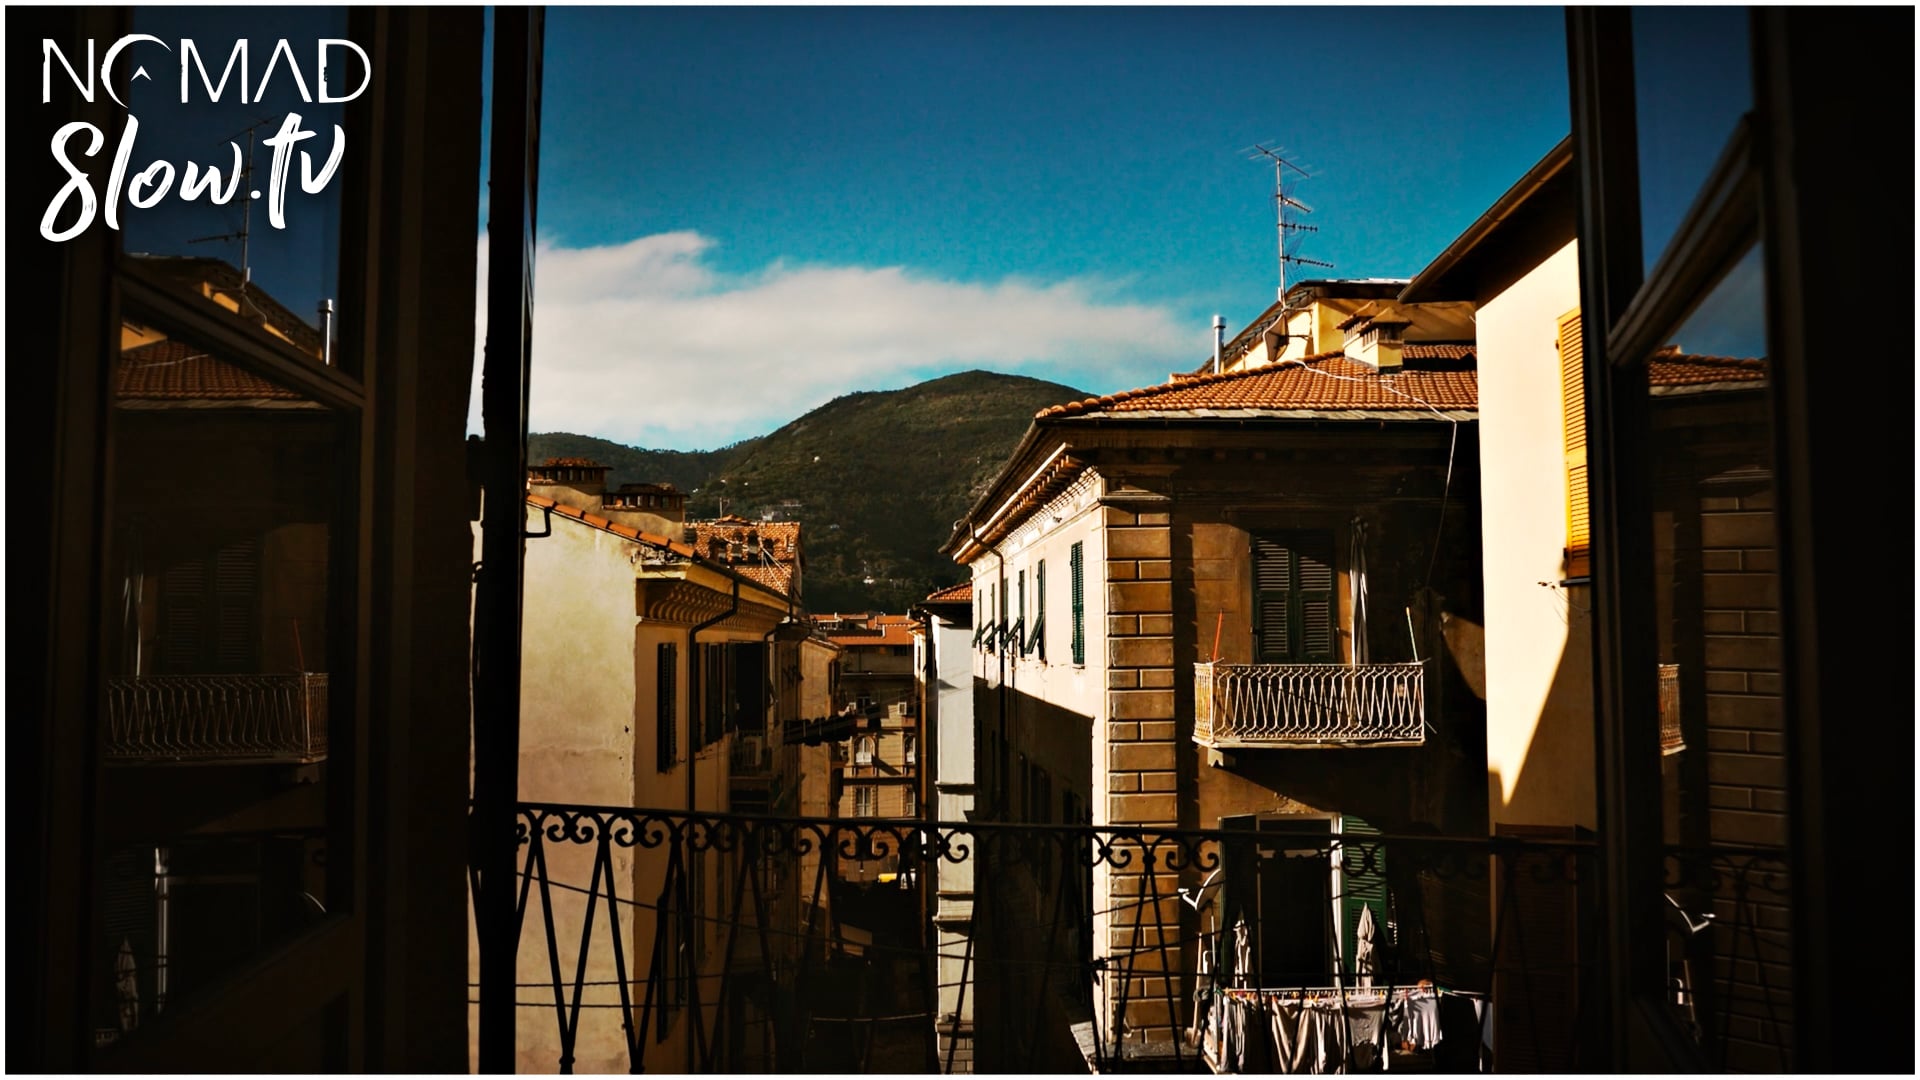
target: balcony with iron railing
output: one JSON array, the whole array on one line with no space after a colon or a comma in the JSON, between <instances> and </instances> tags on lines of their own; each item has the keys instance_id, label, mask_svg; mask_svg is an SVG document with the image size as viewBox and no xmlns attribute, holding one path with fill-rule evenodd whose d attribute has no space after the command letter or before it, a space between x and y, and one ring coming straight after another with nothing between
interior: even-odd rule
<instances>
[{"instance_id":1,"label":"balcony with iron railing","mask_svg":"<svg viewBox=\"0 0 1920 1080\"><path fill-rule=\"evenodd\" d=\"M1196 663L1194 741L1204 747L1221 749L1386 747L1421 745L1426 734L1423 662L1348 665L1331 664L1256 664Z\"/></svg>"},{"instance_id":2,"label":"balcony with iron railing","mask_svg":"<svg viewBox=\"0 0 1920 1080\"><path fill-rule=\"evenodd\" d=\"M954 1071L953 1012L996 1030L990 1063L1002 1071L1050 1071L1039 1056L1069 1025L1091 1071L1252 1071L1251 1059L1222 1057L1225 993L1276 989L1241 959L1215 904L1225 874L1255 872L1275 838L1265 833L934 821L852 820L522 803L509 917L481 939L514 958L489 974L475 969L476 1000L511 1001L523 1064L551 1054L561 1071ZM1321 936L1330 966L1307 984L1334 987L1341 1007L1368 1008L1364 988L1403 996L1419 983L1499 1008L1512 1063L1567 1067L1589 1020L1572 991L1581 983L1592 842L1506 837L1287 835L1283 858L1323 871L1324 902L1285 916L1329 920ZM904 924L853 929L863 923L827 895L836 866L884 865L906 881L969 867L973 932L944 940ZM1129 877L1138 889L1094 897L1073 884L1095 870ZM724 859L726 888L697 899L697 865ZM701 1017L688 1044L661 1046L681 1009ZM1429 1031L1419 1053L1396 1052L1393 1067L1432 1071ZM646 858L663 870L639 882L620 868ZM776 879L792 881L799 903L774 905ZM1258 920L1258 908L1237 894L1217 901ZM1481 1026L1460 1043L1470 1061L1481 1055ZM692 972L668 963L674 954L707 956ZM1461 936L1461 959L1441 960L1449 939ZM742 957L789 957L776 971ZM1502 916L1488 924L1487 899L1499 896ZM1097 939L1087 938L1093 919L1109 920ZM1370 931L1355 913L1371 902Z\"/></svg>"},{"instance_id":3,"label":"balcony with iron railing","mask_svg":"<svg viewBox=\"0 0 1920 1080\"><path fill-rule=\"evenodd\" d=\"M311 764L327 758L328 674L322 673L134 676L107 680L105 760L110 764Z\"/></svg>"}]
</instances>

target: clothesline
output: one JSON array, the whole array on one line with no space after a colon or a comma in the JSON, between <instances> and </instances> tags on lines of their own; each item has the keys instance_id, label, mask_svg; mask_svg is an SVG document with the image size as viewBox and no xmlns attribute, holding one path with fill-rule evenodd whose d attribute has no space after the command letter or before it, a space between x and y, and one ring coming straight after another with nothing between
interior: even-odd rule
<instances>
[{"instance_id":1,"label":"clothesline","mask_svg":"<svg viewBox=\"0 0 1920 1080\"><path fill-rule=\"evenodd\" d=\"M1370 987L1294 987L1289 988L1213 987L1215 993L1246 1001L1269 999L1291 1000L1310 999L1336 999L1383 998L1390 996L1403 1000L1412 995L1457 996L1484 1000L1486 995L1478 991L1460 990L1445 987L1401 985L1397 986L1376 986Z\"/></svg>"}]
</instances>

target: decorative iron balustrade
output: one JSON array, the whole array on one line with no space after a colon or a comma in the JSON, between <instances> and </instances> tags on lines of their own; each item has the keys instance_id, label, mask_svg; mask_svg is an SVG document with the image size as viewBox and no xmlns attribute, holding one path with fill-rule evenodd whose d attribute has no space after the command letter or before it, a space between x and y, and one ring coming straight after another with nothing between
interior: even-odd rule
<instances>
[{"instance_id":1,"label":"decorative iron balustrade","mask_svg":"<svg viewBox=\"0 0 1920 1080\"><path fill-rule=\"evenodd\" d=\"M1261 748L1418 745L1425 740L1424 663L1415 662L1351 666L1331 664L1240 664L1206 663L1195 664L1195 743L1212 748Z\"/></svg>"},{"instance_id":2,"label":"decorative iron balustrade","mask_svg":"<svg viewBox=\"0 0 1920 1080\"><path fill-rule=\"evenodd\" d=\"M1205 1010L1195 1003L1234 973L1231 959L1208 975L1196 971L1196 954L1224 955L1213 885L1262 858L1324 860L1333 906L1344 903L1338 882L1389 877L1401 891L1375 908L1389 960L1372 967L1378 984L1408 986L1438 973L1427 917L1474 919L1481 944L1441 963L1441 982L1486 996L1498 978L1517 996L1544 980L1563 984L1581 975L1577 940L1539 942L1541 921L1586 913L1576 894L1593 884L1591 843L1497 837L1307 834L898 820L798 818L523 803L518 808L517 920L511 934L518 965L476 968L478 995L511 995L516 1002L521 1060L552 1056L560 1071L953 1071L957 1014L973 1017L967 1031L993 1031L994 1058L974 1061L981 1071L1045 1071L1040 1047L1068 1028L1095 1071L1200 1066ZM939 868L974 864L965 941L926 928L891 938L847 929L834 881L840 863L884 864L907 899L921 889L920 922L930 916ZM1333 917L1331 969L1313 984L1354 985L1358 970ZM1523 1011L1503 1015L1521 1036L1546 1045L1569 1037L1557 1027L1529 1033ZM1497 886L1512 925L1528 933L1489 927L1487 898ZM1105 893L1107 907L1094 911L1094 871L1134 883ZM1148 1061L1136 1045L1155 1023L1163 1037ZM1301 918L1326 918L1332 907L1308 904ZM1241 895L1235 917L1260 916ZM775 876L798 887L784 892L768 884ZM1256 971L1239 973L1244 985L1261 985Z\"/></svg>"},{"instance_id":3,"label":"decorative iron balustrade","mask_svg":"<svg viewBox=\"0 0 1920 1080\"><path fill-rule=\"evenodd\" d=\"M315 763L327 757L328 673L299 674L142 676L107 679L105 759L112 764L144 764L250 762Z\"/></svg>"}]
</instances>

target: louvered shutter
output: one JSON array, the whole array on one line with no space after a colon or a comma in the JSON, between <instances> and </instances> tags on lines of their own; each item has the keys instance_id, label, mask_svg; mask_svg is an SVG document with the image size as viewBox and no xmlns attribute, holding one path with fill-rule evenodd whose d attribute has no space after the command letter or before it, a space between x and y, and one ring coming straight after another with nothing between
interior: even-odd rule
<instances>
[{"instance_id":1,"label":"louvered shutter","mask_svg":"<svg viewBox=\"0 0 1920 1080\"><path fill-rule=\"evenodd\" d=\"M1580 312L1576 308L1559 320L1559 350L1561 361L1567 525L1566 572L1569 577L1586 577L1589 572L1589 521L1586 416L1584 394L1584 354Z\"/></svg>"},{"instance_id":2,"label":"louvered shutter","mask_svg":"<svg viewBox=\"0 0 1920 1080\"><path fill-rule=\"evenodd\" d=\"M1388 918L1389 914L1385 846L1367 843L1368 838L1378 836L1381 831L1357 816L1343 815L1341 826L1343 836L1359 839L1364 845L1344 848L1342 860L1342 947L1343 969L1356 972L1358 939L1357 934L1362 907L1371 907L1374 919L1375 935L1375 974L1381 974L1390 944Z\"/></svg>"},{"instance_id":3,"label":"louvered shutter","mask_svg":"<svg viewBox=\"0 0 1920 1080\"><path fill-rule=\"evenodd\" d=\"M209 621L206 610L206 567L203 560L195 558L170 566L162 573L160 586L161 634L159 653L163 674L200 674Z\"/></svg>"},{"instance_id":4,"label":"louvered shutter","mask_svg":"<svg viewBox=\"0 0 1920 1080\"><path fill-rule=\"evenodd\" d=\"M217 616L213 670L224 673L244 673L256 670L259 641L259 545L257 539L249 538L221 548L214 558L214 600Z\"/></svg>"},{"instance_id":5,"label":"louvered shutter","mask_svg":"<svg viewBox=\"0 0 1920 1080\"><path fill-rule=\"evenodd\" d=\"M1279 543L1257 536L1252 539L1258 662L1265 663L1287 662L1293 659L1292 603L1293 581L1293 561L1291 552Z\"/></svg>"},{"instance_id":6,"label":"louvered shutter","mask_svg":"<svg viewBox=\"0 0 1920 1080\"><path fill-rule=\"evenodd\" d=\"M1334 575L1331 538L1327 533L1291 533L1252 537L1257 653L1259 663L1298 663L1333 662L1336 651L1334 628Z\"/></svg>"},{"instance_id":7,"label":"louvered shutter","mask_svg":"<svg viewBox=\"0 0 1920 1080\"><path fill-rule=\"evenodd\" d=\"M1305 534L1295 538L1297 606L1300 628L1298 653L1302 661L1313 663L1333 662L1335 658L1334 613L1334 576L1331 537L1327 534Z\"/></svg>"},{"instance_id":8,"label":"louvered shutter","mask_svg":"<svg viewBox=\"0 0 1920 1080\"><path fill-rule=\"evenodd\" d=\"M1070 564L1072 627L1071 644L1072 662L1077 665L1085 664L1084 605L1084 559L1082 542L1075 542L1070 549Z\"/></svg>"}]
</instances>

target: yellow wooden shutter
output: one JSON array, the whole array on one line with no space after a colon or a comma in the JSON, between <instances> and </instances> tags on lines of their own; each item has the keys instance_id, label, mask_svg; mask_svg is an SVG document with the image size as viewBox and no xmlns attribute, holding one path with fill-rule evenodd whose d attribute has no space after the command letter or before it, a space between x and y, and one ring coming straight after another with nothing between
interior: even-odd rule
<instances>
[{"instance_id":1,"label":"yellow wooden shutter","mask_svg":"<svg viewBox=\"0 0 1920 1080\"><path fill-rule=\"evenodd\" d=\"M1568 577L1586 577L1589 573L1589 520L1586 418L1584 395L1584 356L1580 312L1576 308L1559 319L1559 349L1561 360L1565 473L1567 496L1567 520L1566 573Z\"/></svg>"}]
</instances>

